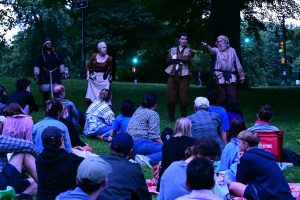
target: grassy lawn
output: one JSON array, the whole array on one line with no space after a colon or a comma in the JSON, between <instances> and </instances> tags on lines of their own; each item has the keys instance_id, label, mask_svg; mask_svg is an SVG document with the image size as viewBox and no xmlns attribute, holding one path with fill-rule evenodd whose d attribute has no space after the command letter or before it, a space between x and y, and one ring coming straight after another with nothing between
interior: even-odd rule
<instances>
[{"instance_id":1,"label":"grassy lawn","mask_svg":"<svg viewBox=\"0 0 300 200\"><path fill-rule=\"evenodd\" d=\"M283 87L279 88L254 88L247 90L238 90L239 99L239 103L244 115L245 120L247 127L252 126L256 117L257 112L261 105L267 103L272 105L274 113L274 116L271 124L275 125L280 129L284 130L284 147L287 147L300 154L300 144L299 140L300 126L300 110L299 106L300 92L300 87ZM167 120L168 115L165 101L166 85L164 84L140 84L113 82L112 86L114 113L118 115L121 102L126 99L131 99L135 104L137 108L140 104L144 92L149 91L155 92L158 97L157 111L161 118L161 131L166 127L172 127L173 129L174 123L168 123ZM66 93L67 98L75 103L76 107L84 113L87 107L84 101L87 85L87 80L73 80L64 80L63 83L65 85L67 94ZM83 138L84 141L90 144L93 148L94 152L101 155L108 152L108 143L99 141L95 139L89 139ZM193 114L193 100L198 96L205 96L205 88L199 88L195 86L191 86L190 99L190 104L188 110L188 114ZM300 182L300 167L293 167L285 170L284 173L289 182ZM6 87L9 95L15 88L16 78L10 78L2 77L0 83ZM31 91L42 108L42 96L38 91L38 85L34 82L31 83ZM32 114L35 123L44 117L43 108L40 111ZM150 178L151 174L150 170L144 169L146 178ZM177 117L180 117L179 112L177 107Z\"/></svg>"}]
</instances>

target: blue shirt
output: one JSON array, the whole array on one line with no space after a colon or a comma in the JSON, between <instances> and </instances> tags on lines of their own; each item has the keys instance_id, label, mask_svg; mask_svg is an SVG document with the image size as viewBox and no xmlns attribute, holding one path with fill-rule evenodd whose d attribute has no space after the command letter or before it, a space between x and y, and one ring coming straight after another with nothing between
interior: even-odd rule
<instances>
[{"instance_id":1,"label":"blue shirt","mask_svg":"<svg viewBox=\"0 0 300 200\"><path fill-rule=\"evenodd\" d=\"M228 116L226 111L223 107L217 106L210 106L209 109L210 112L214 112L218 114L219 114L220 118L222 122L221 132L222 131L228 131L229 129L229 123Z\"/></svg>"},{"instance_id":2,"label":"blue shirt","mask_svg":"<svg viewBox=\"0 0 300 200\"><path fill-rule=\"evenodd\" d=\"M236 138L231 138L231 141L227 144L222 152L220 163L217 169L216 170L217 172L222 171L224 171L231 168L231 165L238 162L238 154L240 150L239 149L239 142L238 138L234 137Z\"/></svg>"},{"instance_id":3,"label":"blue shirt","mask_svg":"<svg viewBox=\"0 0 300 200\"><path fill-rule=\"evenodd\" d=\"M253 126L249 128L248 129L248 130L260 132L268 132L279 131L279 129L275 126L273 126L266 122L262 121L259 121L259 120L255 122L254 126Z\"/></svg>"},{"instance_id":4,"label":"blue shirt","mask_svg":"<svg viewBox=\"0 0 300 200\"><path fill-rule=\"evenodd\" d=\"M128 126L129 120L130 122L131 117L125 116L122 114L121 114L117 116L113 124L113 130L117 132L115 133L126 133L126 131Z\"/></svg>"},{"instance_id":5,"label":"blue shirt","mask_svg":"<svg viewBox=\"0 0 300 200\"><path fill-rule=\"evenodd\" d=\"M54 126L62 130L63 134L64 142L66 150L66 151L70 153L72 148L69 133L67 127L61 122L58 120L54 118L47 116L42 120L34 125L32 132L32 138L37 147L38 151L38 153L40 153L42 152L44 147L43 148L42 137L42 133L44 129L50 126Z\"/></svg>"},{"instance_id":6,"label":"blue shirt","mask_svg":"<svg viewBox=\"0 0 300 200\"><path fill-rule=\"evenodd\" d=\"M73 190L69 190L65 192L62 193L55 198L55 200L79 200L77 199L84 200L91 200L91 199L81 188L77 187Z\"/></svg>"},{"instance_id":7,"label":"blue shirt","mask_svg":"<svg viewBox=\"0 0 300 200\"><path fill-rule=\"evenodd\" d=\"M220 118L218 114L214 112L210 112L205 110L198 110L196 113L187 117L191 122L192 126L191 128L192 130L192 137L197 139L204 138L209 138L213 139L219 144L221 149L225 148L224 147L224 143L220 135L221 134L220 130L221 126L221 122Z\"/></svg>"}]
</instances>

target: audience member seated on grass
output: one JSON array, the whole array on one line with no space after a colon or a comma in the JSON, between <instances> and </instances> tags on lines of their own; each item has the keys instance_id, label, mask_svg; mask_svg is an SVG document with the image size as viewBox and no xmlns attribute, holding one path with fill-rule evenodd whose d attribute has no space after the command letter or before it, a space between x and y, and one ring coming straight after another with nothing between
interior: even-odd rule
<instances>
[{"instance_id":1,"label":"audience member seated on grass","mask_svg":"<svg viewBox=\"0 0 300 200\"><path fill-rule=\"evenodd\" d=\"M209 106L209 110L210 112L214 112L218 114L219 114L222 123L221 130L221 136L224 143L227 144L227 138L226 140L227 132L229 129L229 122L228 117L226 111L223 107L217 105L218 100L218 96L217 92L213 91L209 91L206 96L208 100L210 105Z\"/></svg>"},{"instance_id":2,"label":"audience member seated on grass","mask_svg":"<svg viewBox=\"0 0 300 200\"><path fill-rule=\"evenodd\" d=\"M230 183L229 188L231 194L241 197L248 199L246 200L259 199L263 199L267 200L276 199L282 199L287 200L294 199L291 194L289 186L272 153L269 152L257 147L259 143L260 139L258 133L254 131L249 130L245 130L238 134L240 152L239 155L239 164L237 165L237 169L236 182Z\"/></svg>"},{"instance_id":3,"label":"audience member seated on grass","mask_svg":"<svg viewBox=\"0 0 300 200\"><path fill-rule=\"evenodd\" d=\"M161 161L162 155L161 151L163 142L160 137L160 119L159 114L155 111L156 107L157 99L157 95L151 92L146 92L143 97L141 105L134 113L128 124L127 132L133 137L134 143L133 151L132 155L138 163L142 165L146 165L150 168L152 168L152 164L155 164Z\"/></svg>"},{"instance_id":4,"label":"audience member seated on grass","mask_svg":"<svg viewBox=\"0 0 300 200\"><path fill-rule=\"evenodd\" d=\"M77 127L81 126L83 129L85 121L84 115L81 112L80 110L77 110L73 102L65 98L66 97L66 93L65 88L63 85L57 85L53 87L54 99L59 101L61 104L65 106L68 112L68 116L66 119L70 121Z\"/></svg>"},{"instance_id":5,"label":"audience member seated on grass","mask_svg":"<svg viewBox=\"0 0 300 200\"><path fill-rule=\"evenodd\" d=\"M239 141L237 137L238 134L242 131L246 130L246 126L244 121L240 119L234 119L230 124L229 132L228 136L229 141L223 150L221 155L221 159L216 171L217 172L228 170L228 172L235 181L236 171L236 165L234 165L238 163L238 153L240 152L239 145Z\"/></svg>"},{"instance_id":6,"label":"audience member seated on grass","mask_svg":"<svg viewBox=\"0 0 300 200\"><path fill-rule=\"evenodd\" d=\"M0 190L5 190L8 185L13 187L16 193L21 195L18 197L30 197L36 194L37 188L37 179L38 181L36 170L35 158L37 154L37 150L36 146L31 141L14 138L8 136L0 135ZM29 173L31 178L24 177L23 170ZM7 154L13 153L8 163Z\"/></svg>"},{"instance_id":7,"label":"audience member seated on grass","mask_svg":"<svg viewBox=\"0 0 300 200\"><path fill-rule=\"evenodd\" d=\"M213 188L215 183L214 180L214 169L213 165L208 159L202 158L195 158L188 164L186 172L186 184L187 188L191 191L191 193L178 198L176 200L200 199L211 200L221 200L221 198L217 196L212 192L212 188Z\"/></svg>"},{"instance_id":8,"label":"audience member seated on grass","mask_svg":"<svg viewBox=\"0 0 300 200\"><path fill-rule=\"evenodd\" d=\"M76 188L76 180L77 168L84 158L78 156L72 153L68 153L65 148L64 143L64 139L62 130L54 126L49 126L43 130L42 135L42 140L44 147L43 151L39 155L36 161L36 165L38 177L38 188L37 199L50 200L54 200L56 196L65 191Z\"/></svg>"},{"instance_id":9,"label":"audience member seated on grass","mask_svg":"<svg viewBox=\"0 0 300 200\"><path fill-rule=\"evenodd\" d=\"M66 125L66 126L68 130L71 142L71 146L74 147L78 146L82 147L87 151L92 152L92 148L87 144L85 143L80 139L78 130L71 121L67 120L66 117L68 114L68 112L65 106L63 106L63 112L60 118L59 117L59 121Z\"/></svg>"},{"instance_id":10,"label":"audience member seated on grass","mask_svg":"<svg viewBox=\"0 0 300 200\"><path fill-rule=\"evenodd\" d=\"M247 129L250 130L260 132L268 132L279 131L279 129L275 126L270 125L270 121L271 123L273 113L271 105L263 105L260 109L257 115L257 119L255 122L254 126L253 126Z\"/></svg>"},{"instance_id":11,"label":"audience member seated on grass","mask_svg":"<svg viewBox=\"0 0 300 200\"><path fill-rule=\"evenodd\" d=\"M63 123L58 120L61 116L63 112L63 107L62 105L59 101L51 99L53 100L49 100L44 104L46 104L45 113L45 118L39 122L34 125L32 134L32 138L38 149L38 153L41 153L43 149L42 134L43 130L49 126L54 126L62 130L62 132L64 139L64 144L67 151L67 152L71 152L72 147L70 138L69 133L67 128Z\"/></svg>"},{"instance_id":12,"label":"audience member seated on grass","mask_svg":"<svg viewBox=\"0 0 300 200\"><path fill-rule=\"evenodd\" d=\"M111 166L100 157L91 157L89 158L85 158L80 164L77 171L77 187L73 190L69 190L60 194L56 198L56 200L96 200L98 196L103 190L106 185L108 180L108 174L112 172Z\"/></svg>"},{"instance_id":13,"label":"audience member seated on grass","mask_svg":"<svg viewBox=\"0 0 300 200\"><path fill-rule=\"evenodd\" d=\"M121 105L120 112L121 110L121 114L118 115L115 120L113 124L113 129L108 139L110 141L111 141L115 134L122 133L126 133L126 132L128 125L129 122L135 110L134 103L130 100L124 100Z\"/></svg>"},{"instance_id":14,"label":"audience member seated on grass","mask_svg":"<svg viewBox=\"0 0 300 200\"><path fill-rule=\"evenodd\" d=\"M16 85L16 91L10 94L6 102L7 105L14 102L19 104L24 111L24 113L29 115L32 111L39 111L39 107L35 100L33 96L30 92L30 86L31 82L29 79L25 78L21 78L17 80Z\"/></svg>"},{"instance_id":15,"label":"audience member seated on grass","mask_svg":"<svg viewBox=\"0 0 300 200\"><path fill-rule=\"evenodd\" d=\"M4 115L3 111L6 106L7 106L6 103L7 98L6 89L4 86L0 85L0 116L4 116Z\"/></svg>"},{"instance_id":16,"label":"audience member seated on grass","mask_svg":"<svg viewBox=\"0 0 300 200\"><path fill-rule=\"evenodd\" d=\"M224 101L223 105L226 111L228 118L229 124L234 119L239 119L244 120L242 111L241 111L238 103L235 99L229 98L228 98Z\"/></svg>"},{"instance_id":17,"label":"audience member seated on grass","mask_svg":"<svg viewBox=\"0 0 300 200\"><path fill-rule=\"evenodd\" d=\"M198 157L207 159L213 162L213 160L219 158L221 150L218 143L212 139L208 138L203 138L198 140L197 140L193 146L187 149L186 154L186 160L182 161L176 161L171 164L165 171L162 176L160 184L160 188L158 198L160 200L176 199L177 198L190 193L189 189L185 186L186 176L186 172L187 166L193 159Z\"/></svg>"},{"instance_id":18,"label":"audience member seated on grass","mask_svg":"<svg viewBox=\"0 0 300 200\"><path fill-rule=\"evenodd\" d=\"M215 140L219 145L222 150L225 146L221 136L221 127L222 123L218 113L213 112L209 112L209 102L207 98L203 97L197 97L194 102L194 106L195 114L189 115L187 118L191 121L192 125L192 137L197 139L204 138L210 138Z\"/></svg>"},{"instance_id":19,"label":"audience member seated on grass","mask_svg":"<svg viewBox=\"0 0 300 200\"><path fill-rule=\"evenodd\" d=\"M185 152L187 148L194 145L196 139L191 137L191 123L189 119L185 118L180 118L176 120L176 121L173 133L173 136L163 144L162 151L162 156L161 169L159 175L159 179L158 183L159 183L163 173L172 163L172 162L177 161L184 160L185 158ZM159 189L159 184L157 185L158 189Z\"/></svg>"},{"instance_id":20,"label":"audience member seated on grass","mask_svg":"<svg viewBox=\"0 0 300 200\"><path fill-rule=\"evenodd\" d=\"M115 117L114 113L111 109L107 103L110 102L111 98L111 92L107 89L102 89L100 92L98 99L95 100L88 108L86 112L86 119L84 129L84 135L87 137L96 137L101 140L108 140L108 138L112 130L112 126L115 119Z\"/></svg>"},{"instance_id":21,"label":"audience member seated on grass","mask_svg":"<svg viewBox=\"0 0 300 200\"><path fill-rule=\"evenodd\" d=\"M32 119L31 116L25 115L23 109L16 103L11 103L4 109L4 113L6 117L3 124L3 130L2 134L5 135L16 138L18 138L26 140L32 140L32 131L34 124Z\"/></svg>"},{"instance_id":22,"label":"audience member seated on grass","mask_svg":"<svg viewBox=\"0 0 300 200\"><path fill-rule=\"evenodd\" d=\"M101 156L106 162L110 164L112 168L112 172L108 176L108 180L107 184L97 199L99 200L116 199L132 199L151 200L151 195L149 194L143 172L139 164L129 159L132 151L133 145L133 139L129 134L125 133L121 133L116 135L112 140L109 147L110 149L110 153L106 155Z\"/></svg>"}]
</instances>

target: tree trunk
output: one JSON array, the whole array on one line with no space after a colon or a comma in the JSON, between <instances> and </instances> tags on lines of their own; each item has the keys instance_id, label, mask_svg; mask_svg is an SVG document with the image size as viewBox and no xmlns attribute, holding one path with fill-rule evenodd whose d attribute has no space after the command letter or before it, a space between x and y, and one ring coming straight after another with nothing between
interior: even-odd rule
<instances>
[{"instance_id":1,"label":"tree trunk","mask_svg":"<svg viewBox=\"0 0 300 200\"><path fill-rule=\"evenodd\" d=\"M240 43L240 5L239 0L212 0L211 3L211 21L212 27L211 25L213 40L214 42L218 36L220 35L224 35L229 38L230 44L236 51L240 59L241 52Z\"/></svg>"}]
</instances>

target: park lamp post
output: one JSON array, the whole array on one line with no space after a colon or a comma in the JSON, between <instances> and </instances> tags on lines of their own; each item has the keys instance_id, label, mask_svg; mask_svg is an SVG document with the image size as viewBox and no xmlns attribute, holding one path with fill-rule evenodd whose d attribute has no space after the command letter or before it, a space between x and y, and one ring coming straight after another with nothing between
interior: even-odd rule
<instances>
[{"instance_id":1,"label":"park lamp post","mask_svg":"<svg viewBox=\"0 0 300 200\"><path fill-rule=\"evenodd\" d=\"M137 71L136 66L138 63L138 58L137 57L133 57L132 60L133 67L132 68L133 77L133 81L136 85L137 83Z\"/></svg>"},{"instance_id":2,"label":"park lamp post","mask_svg":"<svg viewBox=\"0 0 300 200\"><path fill-rule=\"evenodd\" d=\"M77 9L81 9L82 15L82 71L81 78L84 79L85 77L86 59L85 42L85 8L89 7L88 6L88 0L75 0L75 6Z\"/></svg>"}]
</instances>

